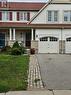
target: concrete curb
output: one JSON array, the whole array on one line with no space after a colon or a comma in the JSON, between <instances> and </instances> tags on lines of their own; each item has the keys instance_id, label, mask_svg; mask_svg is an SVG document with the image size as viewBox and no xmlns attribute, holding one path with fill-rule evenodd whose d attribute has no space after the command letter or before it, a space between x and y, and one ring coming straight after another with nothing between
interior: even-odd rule
<instances>
[{"instance_id":1,"label":"concrete curb","mask_svg":"<svg viewBox=\"0 0 71 95\"><path fill-rule=\"evenodd\" d=\"M47 90L45 91L12 91L5 93L0 93L0 95L71 95L71 90L55 90L51 91Z\"/></svg>"}]
</instances>

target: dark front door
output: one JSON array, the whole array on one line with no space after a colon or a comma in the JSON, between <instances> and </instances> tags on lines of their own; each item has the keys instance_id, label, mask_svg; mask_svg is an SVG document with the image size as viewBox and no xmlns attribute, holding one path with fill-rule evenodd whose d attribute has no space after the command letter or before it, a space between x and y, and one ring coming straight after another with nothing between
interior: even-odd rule
<instances>
[{"instance_id":1,"label":"dark front door","mask_svg":"<svg viewBox=\"0 0 71 95\"><path fill-rule=\"evenodd\" d=\"M0 48L3 48L5 45L5 34L4 33L0 33Z\"/></svg>"},{"instance_id":2,"label":"dark front door","mask_svg":"<svg viewBox=\"0 0 71 95\"><path fill-rule=\"evenodd\" d=\"M31 47L31 32L26 32L26 47L29 48Z\"/></svg>"}]
</instances>

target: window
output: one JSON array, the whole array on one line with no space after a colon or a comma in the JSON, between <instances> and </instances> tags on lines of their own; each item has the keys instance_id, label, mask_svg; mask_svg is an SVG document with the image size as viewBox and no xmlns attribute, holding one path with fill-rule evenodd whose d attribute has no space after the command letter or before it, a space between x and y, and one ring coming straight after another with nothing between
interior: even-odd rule
<instances>
[{"instance_id":1,"label":"window","mask_svg":"<svg viewBox=\"0 0 71 95\"><path fill-rule=\"evenodd\" d=\"M20 20L26 20L27 22L27 12L20 12Z\"/></svg>"},{"instance_id":2,"label":"window","mask_svg":"<svg viewBox=\"0 0 71 95\"><path fill-rule=\"evenodd\" d=\"M67 42L71 41L71 37L67 38L66 39Z\"/></svg>"},{"instance_id":3,"label":"window","mask_svg":"<svg viewBox=\"0 0 71 95\"><path fill-rule=\"evenodd\" d=\"M54 37L50 37L50 41L58 41L58 38Z\"/></svg>"},{"instance_id":4,"label":"window","mask_svg":"<svg viewBox=\"0 0 71 95\"><path fill-rule=\"evenodd\" d=\"M29 19L29 15L30 17L29 12L17 12L17 20L20 21L28 21Z\"/></svg>"},{"instance_id":5,"label":"window","mask_svg":"<svg viewBox=\"0 0 71 95\"><path fill-rule=\"evenodd\" d=\"M39 41L48 41L48 37L43 37L39 39L41 40Z\"/></svg>"},{"instance_id":6,"label":"window","mask_svg":"<svg viewBox=\"0 0 71 95\"><path fill-rule=\"evenodd\" d=\"M64 21L68 21L69 17L69 12L68 11L64 11Z\"/></svg>"},{"instance_id":7,"label":"window","mask_svg":"<svg viewBox=\"0 0 71 95\"><path fill-rule=\"evenodd\" d=\"M52 21L52 12L50 11L48 11L48 21Z\"/></svg>"},{"instance_id":8,"label":"window","mask_svg":"<svg viewBox=\"0 0 71 95\"><path fill-rule=\"evenodd\" d=\"M0 11L0 20L2 20L2 11Z\"/></svg>"},{"instance_id":9,"label":"window","mask_svg":"<svg viewBox=\"0 0 71 95\"><path fill-rule=\"evenodd\" d=\"M2 11L2 21L11 21L12 19L12 12L4 11Z\"/></svg>"},{"instance_id":10,"label":"window","mask_svg":"<svg viewBox=\"0 0 71 95\"><path fill-rule=\"evenodd\" d=\"M58 11L54 11L54 21L58 21Z\"/></svg>"},{"instance_id":11,"label":"window","mask_svg":"<svg viewBox=\"0 0 71 95\"><path fill-rule=\"evenodd\" d=\"M64 21L67 22L71 21L71 11L64 11Z\"/></svg>"},{"instance_id":12,"label":"window","mask_svg":"<svg viewBox=\"0 0 71 95\"><path fill-rule=\"evenodd\" d=\"M53 22L51 21L56 22L58 21L58 11L48 11L48 21Z\"/></svg>"},{"instance_id":13,"label":"window","mask_svg":"<svg viewBox=\"0 0 71 95\"><path fill-rule=\"evenodd\" d=\"M2 19L3 21L7 21L9 17L9 15L7 11L3 11L2 14Z\"/></svg>"},{"instance_id":14,"label":"window","mask_svg":"<svg viewBox=\"0 0 71 95\"><path fill-rule=\"evenodd\" d=\"M71 20L71 11L70 13L70 22Z\"/></svg>"}]
</instances>

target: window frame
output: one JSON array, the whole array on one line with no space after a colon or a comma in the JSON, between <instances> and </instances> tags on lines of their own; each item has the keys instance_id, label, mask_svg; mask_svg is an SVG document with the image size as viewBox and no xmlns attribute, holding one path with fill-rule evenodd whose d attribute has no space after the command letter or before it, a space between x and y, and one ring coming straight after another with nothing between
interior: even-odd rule
<instances>
[{"instance_id":1,"label":"window frame","mask_svg":"<svg viewBox=\"0 0 71 95\"><path fill-rule=\"evenodd\" d=\"M12 11L2 11L2 21L12 21L13 16L13 12ZM10 13L12 12L12 18L10 20Z\"/></svg>"},{"instance_id":2,"label":"window frame","mask_svg":"<svg viewBox=\"0 0 71 95\"><path fill-rule=\"evenodd\" d=\"M65 10L67 11L64 11L63 16L63 18L64 22L68 22L69 21L69 11ZM68 20L65 20L64 17L65 19L65 14L64 16L65 12L67 12L68 12L68 16L66 13L67 17Z\"/></svg>"},{"instance_id":3,"label":"window frame","mask_svg":"<svg viewBox=\"0 0 71 95\"><path fill-rule=\"evenodd\" d=\"M19 21L28 21L28 12L20 11L19 12Z\"/></svg>"},{"instance_id":4,"label":"window frame","mask_svg":"<svg viewBox=\"0 0 71 95\"><path fill-rule=\"evenodd\" d=\"M65 22L71 22L71 10L64 10L63 13L63 21ZM68 20L66 21L64 19L64 12L68 12Z\"/></svg>"},{"instance_id":5,"label":"window frame","mask_svg":"<svg viewBox=\"0 0 71 95\"><path fill-rule=\"evenodd\" d=\"M59 20L59 11L57 10L47 10L47 22L58 22ZM48 12L51 12L51 21L48 20L49 18L48 14L49 16ZM55 21L55 12L57 12L57 21Z\"/></svg>"}]
</instances>

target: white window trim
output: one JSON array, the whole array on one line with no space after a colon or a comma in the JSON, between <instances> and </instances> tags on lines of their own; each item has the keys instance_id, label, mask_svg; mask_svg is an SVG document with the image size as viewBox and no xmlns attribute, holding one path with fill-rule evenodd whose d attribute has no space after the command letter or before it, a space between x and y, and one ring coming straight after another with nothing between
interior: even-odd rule
<instances>
[{"instance_id":1,"label":"white window trim","mask_svg":"<svg viewBox=\"0 0 71 95\"><path fill-rule=\"evenodd\" d=\"M46 23L59 23L59 15L59 10L47 10L46 13L47 14L46 17ZM52 21L48 21L48 11L52 11ZM54 11L57 11L58 13L58 17L57 18L58 20L56 21L54 21Z\"/></svg>"},{"instance_id":2,"label":"white window trim","mask_svg":"<svg viewBox=\"0 0 71 95\"><path fill-rule=\"evenodd\" d=\"M9 12L12 12L12 18L13 18L13 11L2 11L2 20L0 20L1 22L12 22L14 20L12 19L12 21L10 21L10 18L9 18ZM3 12L6 12L3 14ZM3 16L4 15L4 16Z\"/></svg>"},{"instance_id":3,"label":"white window trim","mask_svg":"<svg viewBox=\"0 0 71 95\"><path fill-rule=\"evenodd\" d=\"M67 24L71 23L70 18L70 14L71 10L63 10L63 23L67 23ZM64 21L64 12L67 11L69 12L68 21Z\"/></svg>"},{"instance_id":4,"label":"white window trim","mask_svg":"<svg viewBox=\"0 0 71 95\"><path fill-rule=\"evenodd\" d=\"M20 21L27 21L28 18L26 17L26 20L24 16L25 16L25 12L27 17L27 13L29 12L23 11L19 11L20 14L21 12L23 16L21 20L21 17L20 18L19 22ZM21 16L21 14L19 15Z\"/></svg>"}]
</instances>

